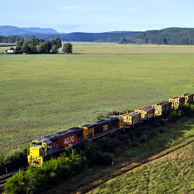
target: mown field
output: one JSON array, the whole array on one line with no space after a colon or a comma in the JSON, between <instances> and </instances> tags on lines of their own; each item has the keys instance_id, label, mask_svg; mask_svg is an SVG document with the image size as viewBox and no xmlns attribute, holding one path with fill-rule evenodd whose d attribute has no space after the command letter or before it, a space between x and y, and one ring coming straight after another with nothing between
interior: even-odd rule
<instances>
[{"instance_id":1,"label":"mown field","mask_svg":"<svg viewBox=\"0 0 194 194\"><path fill-rule=\"evenodd\" d=\"M99 114L115 110L132 109L137 108L143 105L153 104L184 93L194 91L193 73L194 71L194 47L190 46L152 46L148 45L142 46L127 46L114 44L80 43L75 43L73 49L75 54L69 55L62 54L54 55L0 55L0 132L0 154L5 155L13 153L14 151L22 148L33 139L72 127L81 125L91 121Z\"/></svg>"}]
</instances>

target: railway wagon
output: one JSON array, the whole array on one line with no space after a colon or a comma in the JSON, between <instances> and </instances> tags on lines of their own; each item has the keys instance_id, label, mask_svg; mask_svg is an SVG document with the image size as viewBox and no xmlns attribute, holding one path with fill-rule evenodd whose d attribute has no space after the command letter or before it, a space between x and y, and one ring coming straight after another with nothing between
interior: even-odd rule
<instances>
[{"instance_id":1,"label":"railway wagon","mask_svg":"<svg viewBox=\"0 0 194 194\"><path fill-rule=\"evenodd\" d=\"M141 120L144 120L142 121L148 120L155 117L154 110L155 109L151 106L145 106L138 109L135 109L135 112L141 113Z\"/></svg>"},{"instance_id":2,"label":"railway wagon","mask_svg":"<svg viewBox=\"0 0 194 194\"><path fill-rule=\"evenodd\" d=\"M141 123L141 113L137 112L132 112L128 113L125 114L121 115L120 116L122 117L124 125L127 126L134 126L136 124Z\"/></svg>"},{"instance_id":3,"label":"railway wagon","mask_svg":"<svg viewBox=\"0 0 194 194\"><path fill-rule=\"evenodd\" d=\"M85 143L84 139L83 128L76 127L56 133L37 139L33 140L30 145L30 147L28 151L28 162L29 164L33 164L42 165L44 160L49 158L52 156L53 156L59 152L63 151L66 146L71 145L75 146L80 145Z\"/></svg>"},{"instance_id":4,"label":"railway wagon","mask_svg":"<svg viewBox=\"0 0 194 194\"><path fill-rule=\"evenodd\" d=\"M169 102L172 102L172 109L175 109L173 110L177 109L182 106L185 102L185 97L175 97L173 98L169 98Z\"/></svg>"},{"instance_id":5,"label":"railway wagon","mask_svg":"<svg viewBox=\"0 0 194 194\"><path fill-rule=\"evenodd\" d=\"M192 94L186 93L188 94L184 94L180 97L184 97L185 99L185 103L190 103L194 101L194 94Z\"/></svg>"},{"instance_id":6,"label":"railway wagon","mask_svg":"<svg viewBox=\"0 0 194 194\"><path fill-rule=\"evenodd\" d=\"M124 125L123 121L121 116L115 116L117 115L113 116L100 120L87 124L81 126L81 128L83 128L84 133L84 137L86 141L91 141L98 138L106 135L111 134L118 131L119 130L123 129Z\"/></svg>"},{"instance_id":7,"label":"railway wagon","mask_svg":"<svg viewBox=\"0 0 194 194\"><path fill-rule=\"evenodd\" d=\"M156 117L168 114L172 109L172 102L166 101L162 101L164 102L161 102L157 104L156 103L153 107L155 112L155 115Z\"/></svg>"}]
</instances>

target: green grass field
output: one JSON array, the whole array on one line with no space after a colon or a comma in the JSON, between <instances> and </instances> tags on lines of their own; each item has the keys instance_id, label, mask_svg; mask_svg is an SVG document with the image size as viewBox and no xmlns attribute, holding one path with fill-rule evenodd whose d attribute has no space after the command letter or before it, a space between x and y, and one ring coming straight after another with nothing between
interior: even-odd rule
<instances>
[{"instance_id":1,"label":"green grass field","mask_svg":"<svg viewBox=\"0 0 194 194\"><path fill-rule=\"evenodd\" d=\"M128 108L132 110L143 105L153 104L184 93L194 91L194 84L193 80L194 64L194 47L190 46L165 46L141 46L138 54L138 46L128 46L104 43L100 46L95 43L88 46L86 43L75 43L73 49L76 54L68 55L63 54L53 55L0 55L0 132L0 154L5 155L10 154L15 150L21 149L33 139L76 126L92 121L99 113L103 113L115 110L121 111ZM81 47L84 51L78 51ZM158 48L161 52L155 52ZM186 49L189 54L185 54ZM174 50L178 50L176 54Z\"/></svg>"},{"instance_id":2,"label":"green grass field","mask_svg":"<svg viewBox=\"0 0 194 194\"><path fill-rule=\"evenodd\" d=\"M133 194L138 193L144 194L148 193L152 194L159 193L159 194L164 193L175 194L192 193L194 192L194 180L193 176L194 170L193 166L194 156L193 151L194 153L194 142L188 146L166 156L161 159L142 166L134 170L128 172L123 175L109 181L101 187L89 192L91 194L99 194L104 193L102 194L117 193L121 194L129 193Z\"/></svg>"}]
</instances>

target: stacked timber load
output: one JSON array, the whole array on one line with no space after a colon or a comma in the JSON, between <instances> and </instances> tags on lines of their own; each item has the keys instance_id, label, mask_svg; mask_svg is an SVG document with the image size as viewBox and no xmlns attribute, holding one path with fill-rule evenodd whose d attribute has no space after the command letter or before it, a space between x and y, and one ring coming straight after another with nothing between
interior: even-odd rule
<instances>
[{"instance_id":1,"label":"stacked timber load","mask_svg":"<svg viewBox=\"0 0 194 194\"><path fill-rule=\"evenodd\" d=\"M190 103L194 101L194 94L190 94L188 93L183 95L180 97L185 97L185 103Z\"/></svg>"},{"instance_id":2,"label":"stacked timber load","mask_svg":"<svg viewBox=\"0 0 194 194\"><path fill-rule=\"evenodd\" d=\"M155 111L155 115L158 116L164 115L169 112L172 108L172 102L166 101L161 102L159 103L154 105L153 107Z\"/></svg>"},{"instance_id":3,"label":"stacked timber load","mask_svg":"<svg viewBox=\"0 0 194 194\"><path fill-rule=\"evenodd\" d=\"M135 110L135 112L141 113L141 119L144 120L149 120L151 118L155 117L154 112L154 108L151 106L146 106L142 107L138 109Z\"/></svg>"},{"instance_id":4,"label":"stacked timber load","mask_svg":"<svg viewBox=\"0 0 194 194\"><path fill-rule=\"evenodd\" d=\"M132 124L132 126L136 124L141 123L141 113L135 112L132 112L125 114L119 116L122 116L123 121L125 125L131 126Z\"/></svg>"},{"instance_id":5,"label":"stacked timber load","mask_svg":"<svg viewBox=\"0 0 194 194\"><path fill-rule=\"evenodd\" d=\"M175 97L171 99L170 97L169 102L172 102L172 109L177 109L182 106L185 102L185 97Z\"/></svg>"}]
</instances>

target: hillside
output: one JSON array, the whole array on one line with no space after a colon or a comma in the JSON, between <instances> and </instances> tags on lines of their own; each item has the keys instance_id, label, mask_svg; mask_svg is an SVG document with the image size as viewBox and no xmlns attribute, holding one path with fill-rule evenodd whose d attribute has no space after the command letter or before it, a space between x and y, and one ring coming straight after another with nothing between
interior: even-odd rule
<instances>
[{"instance_id":1,"label":"hillside","mask_svg":"<svg viewBox=\"0 0 194 194\"><path fill-rule=\"evenodd\" d=\"M134 35L126 37L124 38L126 39L125 43L129 43L146 44L158 44L177 45L193 45L194 43L194 28L168 28L160 30L155 30L147 31ZM120 43L124 43L124 40L123 42Z\"/></svg>"},{"instance_id":2,"label":"hillside","mask_svg":"<svg viewBox=\"0 0 194 194\"><path fill-rule=\"evenodd\" d=\"M35 27L27 28L23 28L12 26L0 26L0 34L5 36L22 35L33 35L38 33L43 34L49 34L53 33L57 34L58 32L56 30L49 28L41 28Z\"/></svg>"},{"instance_id":3,"label":"hillside","mask_svg":"<svg viewBox=\"0 0 194 194\"><path fill-rule=\"evenodd\" d=\"M22 28L11 26L0 26L0 43L14 43L20 39L27 37L34 36L38 38L43 38L46 40L55 39L55 37L59 37L62 41L77 42L118 42L121 44L149 44L156 44L177 45L194 45L194 28L168 28L160 30L151 30L143 32L139 31L118 31L98 33L86 33L82 32L64 33L59 33L55 30L50 28ZM15 36L20 36L19 38Z\"/></svg>"},{"instance_id":4,"label":"hillside","mask_svg":"<svg viewBox=\"0 0 194 194\"><path fill-rule=\"evenodd\" d=\"M35 36L38 38L43 38L46 40L54 39L56 36L62 39L62 41L87 42L92 42L96 41L99 42L117 42L119 41L121 37L126 36L124 37L134 34L140 33L141 32L129 31L116 31L112 32L94 33L72 32L74 33L59 33L55 30L50 28L21 28L13 26L0 26L0 43L15 43L16 39L12 38L11 40L10 36L19 36L24 38L26 37Z\"/></svg>"}]
</instances>

